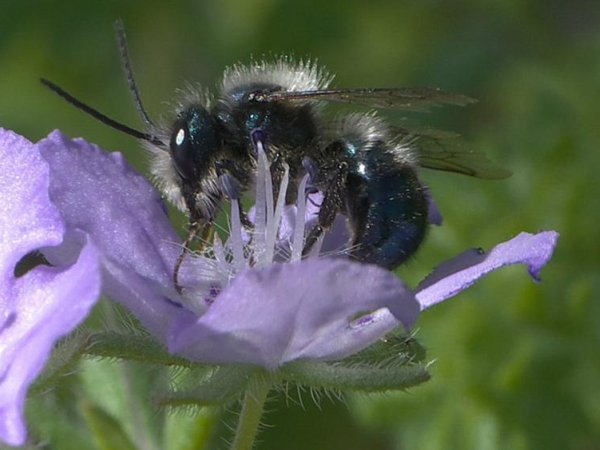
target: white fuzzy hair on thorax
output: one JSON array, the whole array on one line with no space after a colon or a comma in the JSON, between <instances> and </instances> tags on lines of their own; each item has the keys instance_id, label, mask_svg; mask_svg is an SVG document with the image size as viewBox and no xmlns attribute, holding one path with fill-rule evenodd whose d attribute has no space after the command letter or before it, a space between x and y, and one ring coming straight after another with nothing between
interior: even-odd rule
<instances>
[{"instance_id":1,"label":"white fuzzy hair on thorax","mask_svg":"<svg viewBox=\"0 0 600 450\"><path fill-rule=\"evenodd\" d=\"M294 61L290 56L280 56L273 61L261 60L252 62L248 65L236 64L225 70L221 84L222 94L226 95L237 87L249 85L256 83L261 83L279 86L286 91L296 92L326 89L334 77L317 65L315 61L305 60Z\"/></svg>"}]
</instances>

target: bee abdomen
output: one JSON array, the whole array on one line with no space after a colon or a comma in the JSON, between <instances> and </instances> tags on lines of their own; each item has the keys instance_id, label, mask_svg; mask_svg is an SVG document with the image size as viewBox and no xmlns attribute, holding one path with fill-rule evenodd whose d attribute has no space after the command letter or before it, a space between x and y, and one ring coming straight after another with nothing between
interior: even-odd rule
<instances>
[{"instance_id":1,"label":"bee abdomen","mask_svg":"<svg viewBox=\"0 0 600 450\"><path fill-rule=\"evenodd\" d=\"M350 174L348 178L346 204L348 211L349 223L353 236L351 255L360 261L379 265L388 269L392 269L400 265L416 252L425 237L427 229L427 200L422 187L411 166L389 168L386 172L376 171L368 180L360 176Z\"/></svg>"}]
</instances>

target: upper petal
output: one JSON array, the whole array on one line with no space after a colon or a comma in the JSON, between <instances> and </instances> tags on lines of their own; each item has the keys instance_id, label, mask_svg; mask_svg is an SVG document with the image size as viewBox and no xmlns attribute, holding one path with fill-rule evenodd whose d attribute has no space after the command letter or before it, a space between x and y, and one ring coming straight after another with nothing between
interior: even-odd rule
<instances>
[{"instance_id":1,"label":"upper petal","mask_svg":"<svg viewBox=\"0 0 600 450\"><path fill-rule=\"evenodd\" d=\"M534 234L523 232L507 242L501 243L488 252L476 249L469 250L437 267L418 287L416 297L423 310L459 293L470 286L480 278L490 272L506 265L519 264L527 264L529 268L529 273L535 280L539 280L539 272L552 256L559 234L553 231L547 231Z\"/></svg>"},{"instance_id":2,"label":"upper petal","mask_svg":"<svg viewBox=\"0 0 600 450\"><path fill-rule=\"evenodd\" d=\"M273 369L286 362L303 358L327 360L342 358L363 349L400 324L385 308L393 304L400 305L404 312L402 320L405 325L412 323L418 312L418 305L409 289L393 274L376 266L360 264L339 258L311 259L292 264L275 264L261 269L248 269L239 274L230 286L220 294L207 312L197 319L183 318L174 324L170 341L170 350L195 360L218 363L249 363ZM367 315L367 319L356 319L360 315L376 310L376 314Z\"/></svg>"},{"instance_id":3,"label":"upper petal","mask_svg":"<svg viewBox=\"0 0 600 450\"><path fill-rule=\"evenodd\" d=\"M52 200L60 210L69 227L85 232L100 252L104 272L103 289L106 294L129 308L154 335L165 342L171 319L181 308L170 299L177 299L172 280L174 263L180 251L180 240L169 222L164 206L158 193L144 177L136 172L118 153L108 153L96 146L79 139L71 140L57 131L38 143L37 147L49 165L51 173L50 194ZM60 254L48 254L55 260L67 257L66 253ZM182 272L182 280L189 271L185 267ZM187 258L185 263L191 263L191 258Z\"/></svg>"}]
</instances>

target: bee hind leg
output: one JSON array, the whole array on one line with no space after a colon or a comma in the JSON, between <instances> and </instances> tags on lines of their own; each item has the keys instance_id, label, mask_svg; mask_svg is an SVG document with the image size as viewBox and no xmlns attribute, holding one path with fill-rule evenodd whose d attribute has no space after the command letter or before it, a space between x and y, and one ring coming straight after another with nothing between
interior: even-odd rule
<instances>
[{"instance_id":1,"label":"bee hind leg","mask_svg":"<svg viewBox=\"0 0 600 450\"><path fill-rule=\"evenodd\" d=\"M330 229L334 222L337 214L341 210L342 204L342 195L345 188L347 172L347 163L342 163L338 165L335 174L324 192L323 199L321 203L317 220L317 224L308 232L304 245L302 255L306 257L321 236Z\"/></svg>"}]
</instances>

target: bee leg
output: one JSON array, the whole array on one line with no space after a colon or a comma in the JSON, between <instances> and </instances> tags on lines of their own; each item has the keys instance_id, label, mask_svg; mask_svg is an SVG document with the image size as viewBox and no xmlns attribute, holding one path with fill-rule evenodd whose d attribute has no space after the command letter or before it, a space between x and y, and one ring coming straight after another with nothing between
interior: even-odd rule
<instances>
[{"instance_id":1,"label":"bee leg","mask_svg":"<svg viewBox=\"0 0 600 450\"><path fill-rule=\"evenodd\" d=\"M188 235L182 245L182 250L175 263L173 275L173 280L176 290L179 294L183 294L183 289L179 283L179 272L186 254L189 250L189 246L199 233L201 233L202 243L203 247L212 235L213 229L211 222L207 223L191 222Z\"/></svg>"},{"instance_id":2,"label":"bee leg","mask_svg":"<svg viewBox=\"0 0 600 450\"><path fill-rule=\"evenodd\" d=\"M306 196L308 201L315 206L319 207L319 205L309 196L318 192L319 192L317 185L319 181L319 173L316 162L312 159L308 157L304 157L302 160L302 165L308 177L307 183L304 191L304 195Z\"/></svg>"},{"instance_id":3,"label":"bee leg","mask_svg":"<svg viewBox=\"0 0 600 450\"><path fill-rule=\"evenodd\" d=\"M276 154L270 166L270 170L272 182L272 194L275 202L277 198L278 198L282 182L287 171L290 180L295 180L297 176L293 166L287 163L280 154ZM297 185L295 182L288 182L285 194L285 201L286 205L291 205L296 203L298 194Z\"/></svg>"},{"instance_id":4,"label":"bee leg","mask_svg":"<svg viewBox=\"0 0 600 450\"><path fill-rule=\"evenodd\" d=\"M306 188L306 193L313 193L318 191L316 184L319 180L319 171L316 163L313 159L305 156L302 160L302 165L305 171L308 175L308 182Z\"/></svg>"},{"instance_id":5,"label":"bee leg","mask_svg":"<svg viewBox=\"0 0 600 450\"><path fill-rule=\"evenodd\" d=\"M239 200L242 193L242 183L233 175L229 172L222 172L218 178L221 190L230 201L234 199ZM249 231L253 230L254 226L243 209L241 202L238 202L240 219L243 226Z\"/></svg>"},{"instance_id":6,"label":"bee leg","mask_svg":"<svg viewBox=\"0 0 600 450\"><path fill-rule=\"evenodd\" d=\"M247 214L243 209L241 202L238 202L239 211L240 219L241 222L243 227L248 231L253 231L254 229L254 224L249 218Z\"/></svg>"},{"instance_id":7,"label":"bee leg","mask_svg":"<svg viewBox=\"0 0 600 450\"><path fill-rule=\"evenodd\" d=\"M347 172L347 163L341 163L338 167L334 177L329 184L325 192L320 208L317 220L317 224L311 229L306 238L303 250L303 256L307 256L314 245L323 233L327 231L332 225L338 212L340 211L342 204L342 193L345 187Z\"/></svg>"}]
</instances>

